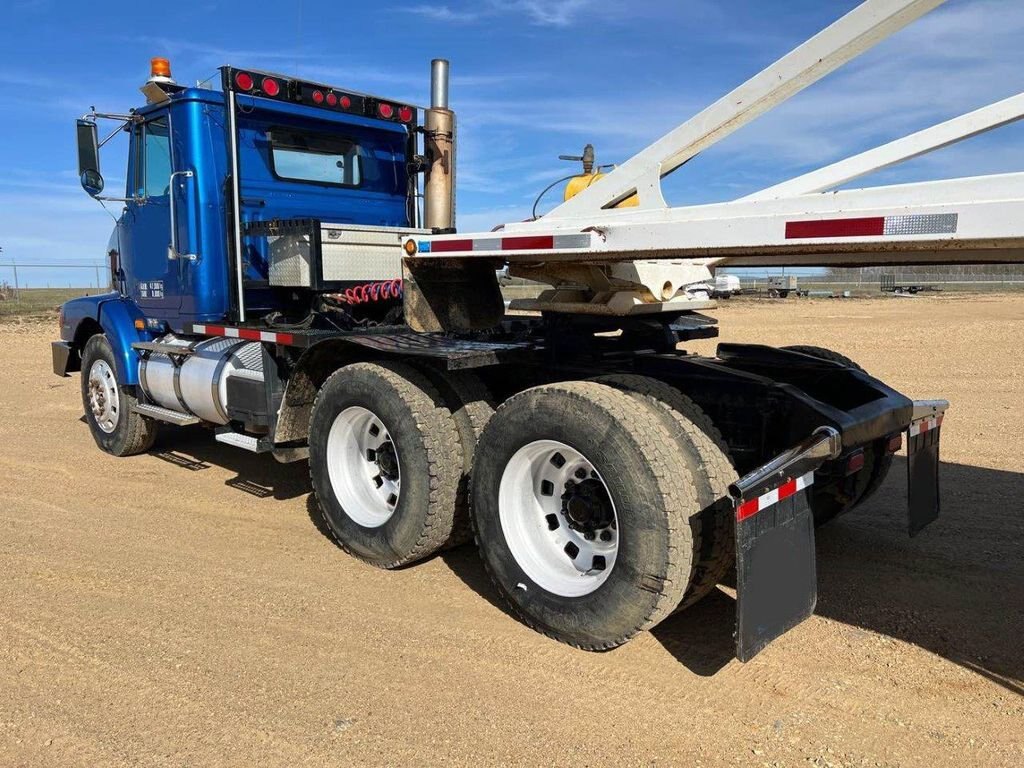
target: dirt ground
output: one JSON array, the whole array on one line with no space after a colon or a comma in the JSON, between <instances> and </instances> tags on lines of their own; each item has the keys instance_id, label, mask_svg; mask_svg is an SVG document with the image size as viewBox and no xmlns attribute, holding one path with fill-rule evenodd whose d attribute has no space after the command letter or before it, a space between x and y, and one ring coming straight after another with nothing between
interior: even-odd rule
<instances>
[{"instance_id":1,"label":"dirt ground","mask_svg":"<svg viewBox=\"0 0 1024 768\"><path fill-rule=\"evenodd\" d=\"M1024 296L943 297L731 303L718 310L724 340L816 344L839 349L912 397L946 397L953 403L943 428L943 511L939 520L912 541L905 536L903 462L866 506L818 532L819 598L817 614L745 665L732 658L733 599L723 590L621 648L601 655L576 651L534 633L506 614L469 546L397 572L384 573L347 557L314 524L305 464L287 465L214 443L202 429L166 430L151 454L118 461L97 451L82 420L77 378L57 379L50 372L49 343L57 324L0 325L0 564L0 765L159 766L523 764L563 765L988 766L1024 764L1024 434Z\"/></svg>"}]
</instances>

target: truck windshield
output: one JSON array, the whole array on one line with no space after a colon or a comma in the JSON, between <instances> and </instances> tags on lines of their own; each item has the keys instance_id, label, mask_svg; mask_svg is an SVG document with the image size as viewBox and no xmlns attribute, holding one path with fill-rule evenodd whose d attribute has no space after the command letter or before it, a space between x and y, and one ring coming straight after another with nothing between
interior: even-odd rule
<instances>
[{"instance_id":1,"label":"truck windshield","mask_svg":"<svg viewBox=\"0 0 1024 768\"><path fill-rule=\"evenodd\" d=\"M326 135L289 130L273 129L270 133L272 169L277 178L306 182L343 186L359 186L362 179L361 159L358 146L351 140Z\"/></svg>"}]
</instances>

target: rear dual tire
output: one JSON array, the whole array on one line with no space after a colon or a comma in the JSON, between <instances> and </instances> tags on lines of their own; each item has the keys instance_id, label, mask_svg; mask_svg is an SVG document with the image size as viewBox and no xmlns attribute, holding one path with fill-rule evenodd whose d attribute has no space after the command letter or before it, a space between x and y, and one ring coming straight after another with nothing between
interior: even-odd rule
<instances>
[{"instance_id":1,"label":"rear dual tire","mask_svg":"<svg viewBox=\"0 0 1024 768\"><path fill-rule=\"evenodd\" d=\"M689 587L677 610L685 609L707 595L733 568L735 561L734 507L728 489L738 478L723 437L706 413L692 400L670 384L650 377L628 374L616 374L595 379L621 390L639 401L651 406L675 441L693 479L699 514L701 546Z\"/></svg>"},{"instance_id":2,"label":"rear dual tire","mask_svg":"<svg viewBox=\"0 0 1024 768\"><path fill-rule=\"evenodd\" d=\"M587 650L603 650L620 645L639 632L654 626L682 605L704 554L700 497L703 493L694 478L674 420L654 398L622 390L641 381L571 382L536 387L512 397L497 410L480 439L473 475L472 515L481 553L491 578L526 624L556 639Z\"/></svg>"},{"instance_id":3,"label":"rear dual tire","mask_svg":"<svg viewBox=\"0 0 1024 768\"><path fill-rule=\"evenodd\" d=\"M451 374L435 369L426 370L403 363L386 361L348 365L332 374L318 392L311 415L309 441L311 482L326 526L343 550L382 569L407 565L469 539L467 487L475 440L492 410L486 390L471 374Z\"/></svg>"}]
</instances>

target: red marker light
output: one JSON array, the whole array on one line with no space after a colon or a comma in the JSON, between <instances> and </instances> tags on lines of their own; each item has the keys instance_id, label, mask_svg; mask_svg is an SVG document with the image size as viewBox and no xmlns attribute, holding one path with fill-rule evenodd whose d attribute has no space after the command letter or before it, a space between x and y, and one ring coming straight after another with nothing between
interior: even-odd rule
<instances>
[{"instance_id":1,"label":"red marker light","mask_svg":"<svg viewBox=\"0 0 1024 768\"><path fill-rule=\"evenodd\" d=\"M414 113L412 108L407 106L402 106L399 110L399 119L403 122L409 122L413 119Z\"/></svg>"},{"instance_id":2,"label":"red marker light","mask_svg":"<svg viewBox=\"0 0 1024 768\"><path fill-rule=\"evenodd\" d=\"M235 76L235 83L238 88L245 91L253 89L254 83L252 76L244 72L238 72Z\"/></svg>"},{"instance_id":3,"label":"red marker light","mask_svg":"<svg viewBox=\"0 0 1024 768\"><path fill-rule=\"evenodd\" d=\"M338 97L332 92L327 94L326 99L328 105L333 107L337 105L338 101Z\"/></svg>"},{"instance_id":4,"label":"red marker light","mask_svg":"<svg viewBox=\"0 0 1024 768\"><path fill-rule=\"evenodd\" d=\"M261 85L263 91L267 96L274 97L280 93L280 84L275 80L271 78L263 78Z\"/></svg>"},{"instance_id":5,"label":"red marker light","mask_svg":"<svg viewBox=\"0 0 1024 768\"><path fill-rule=\"evenodd\" d=\"M319 104L323 103L324 99L324 94L318 90L314 90L312 94L312 99L314 103Z\"/></svg>"},{"instance_id":6,"label":"red marker light","mask_svg":"<svg viewBox=\"0 0 1024 768\"><path fill-rule=\"evenodd\" d=\"M862 449L848 456L846 470L846 475L851 475L863 469L865 465L865 455Z\"/></svg>"},{"instance_id":7,"label":"red marker light","mask_svg":"<svg viewBox=\"0 0 1024 768\"><path fill-rule=\"evenodd\" d=\"M342 96L339 101L340 105L343 109L349 109L351 106L351 99L347 96Z\"/></svg>"},{"instance_id":8,"label":"red marker light","mask_svg":"<svg viewBox=\"0 0 1024 768\"><path fill-rule=\"evenodd\" d=\"M378 104L378 112L379 116L385 119L391 119L394 113L394 109L391 104L383 103Z\"/></svg>"}]
</instances>

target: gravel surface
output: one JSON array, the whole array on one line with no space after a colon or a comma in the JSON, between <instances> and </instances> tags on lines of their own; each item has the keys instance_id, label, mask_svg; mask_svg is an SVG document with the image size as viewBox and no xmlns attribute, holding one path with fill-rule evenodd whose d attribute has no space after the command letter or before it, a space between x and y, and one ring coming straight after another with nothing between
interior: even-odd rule
<instances>
[{"instance_id":1,"label":"gravel surface","mask_svg":"<svg viewBox=\"0 0 1024 768\"><path fill-rule=\"evenodd\" d=\"M912 541L905 536L903 465L899 461L883 489L864 507L818 532L819 612L745 665L732 659L733 599L725 588L622 648L603 654L579 652L533 633L505 613L471 546L399 571L384 573L344 555L314 524L305 464L285 465L214 443L202 429L165 429L151 454L119 461L97 451L82 420L77 378L57 379L50 373L51 324L0 325L0 596L0 765L161 766L528 764L556 765L989 766L1024 764L1024 506L1024 472L1021 402L1024 391L1024 297L940 297L906 299L733 301L718 310L723 340L832 346L912 397L946 397L953 403L943 428L943 513L938 521Z\"/></svg>"}]
</instances>

